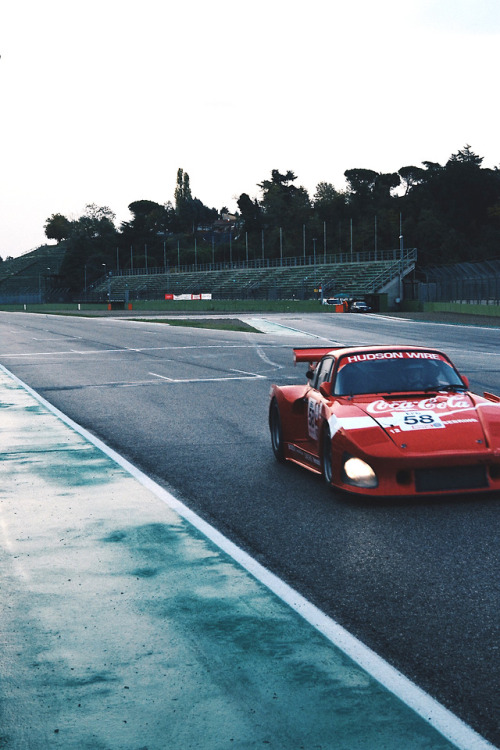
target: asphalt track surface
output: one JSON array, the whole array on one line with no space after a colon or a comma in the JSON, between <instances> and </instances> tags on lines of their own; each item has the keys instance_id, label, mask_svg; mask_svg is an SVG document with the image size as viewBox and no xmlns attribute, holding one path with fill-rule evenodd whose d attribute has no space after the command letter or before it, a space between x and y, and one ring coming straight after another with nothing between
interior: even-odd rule
<instances>
[{"instance_id":1,"label":"asphalt track surface","mask_svg":"<svg viewBox=\"0 0 500 750\"><path fill-rule=\"evenodd\" d=\"M498 328L434 324L375 316L317 315L260 316L271 323L266 333L247 334L167 327L157 323L105 318L93 319L18 314L0 315L0 362L68 416L118 451L344 627L495 745L500 745L499 710L499 497L468 497L441 500L369 502L332 493L318 479L297 467L276 465L270 449L267 421L269 383L303 382L303 371L292 366L292 345L386 343L437 346L449 354L477 392L487 390L500 393L500 334Z\"/></svg>"}]
</instances>

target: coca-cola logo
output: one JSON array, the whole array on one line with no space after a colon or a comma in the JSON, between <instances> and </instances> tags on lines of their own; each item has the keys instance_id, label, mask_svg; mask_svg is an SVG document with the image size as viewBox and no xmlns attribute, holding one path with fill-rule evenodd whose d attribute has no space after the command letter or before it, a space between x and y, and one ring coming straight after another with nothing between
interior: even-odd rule
<instances>
[{"instance_id":1,"label":"coca-cola logo","mask_svg":"<svg viewBox=\"0 0 500 750\"><path fill-rule=\"evenodd\" d=\"M372 414L378 414L391 411L423 410L436 409L442 410L465 409L472 407L470 403L462 394L455 394L445 399L441 399L434 397L428 398L418 401L387 401L383 399L376 400L367 406L367 411Z\"/></svg>"}]
</instances>

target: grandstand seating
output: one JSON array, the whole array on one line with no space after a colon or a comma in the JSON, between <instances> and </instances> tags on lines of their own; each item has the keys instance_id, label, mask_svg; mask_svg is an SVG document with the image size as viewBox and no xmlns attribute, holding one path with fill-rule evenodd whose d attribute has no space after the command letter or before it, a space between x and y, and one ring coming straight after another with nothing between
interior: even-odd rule
<instances>
[{"instance_id":1,"label":"grandstand seating","mask_svg":"<svg viewBox=\"0 0 500 750\"><path fill-rule=\"evenodd\" d=\"M51 246L51 245L44 246L18 257L0 263L0 298L4 300L10 297L21 297L28 296L49 298L49 290L54 292L57 285L53 283L59 274L66 248L63 244Z\"/></svg>"},{"instance_id":2,"label":"grandstand seating","mask_svg":"<svg viewBox=\"0 0 500 750\"><path fill-rule=\"evenodd\" d=\"M334 256L324 259L331 262L312 262L313 258L268 259L260 265L239 263L192 268L172 268L166 272L164 268L123 270L118 273L112 271L81 293L80 299L91 302L118 301L143 299L156 300L164 299L166 294L211 294L213 299L318 299L321 287L323 296L361 297L383 291L385 285L414 268L416 257L416 250L408 250L402 267L396 251L386 253L385 258L374 260L371 254L356 254L356 259ZM41 247L20 257L0 264L0 301L6 302L8 297L30 295L33 301L55 301L58 290L58 278L65 251L65 243Z\"/></svg>"},{"instance_id":3,"label":"grandstand seating","mask_svg":"<svg viewBox=\"0 0 500 750\"><path fill-rule=\"evenodd\" d=\"M112 299L124 299L127 290L130 299L163 299L165 294L188 294L211 293L214 299L308 299L316 297L321 284L326 297L341 294L348 296L361 296L379 291L389 281L399 275L400 263L391 260L366 263L344 263L262 268L240 268L224 270L179 272L110 276L95 286L91 293L90 299L101 299L109 293Z\"/></svg>"}]
</instances>

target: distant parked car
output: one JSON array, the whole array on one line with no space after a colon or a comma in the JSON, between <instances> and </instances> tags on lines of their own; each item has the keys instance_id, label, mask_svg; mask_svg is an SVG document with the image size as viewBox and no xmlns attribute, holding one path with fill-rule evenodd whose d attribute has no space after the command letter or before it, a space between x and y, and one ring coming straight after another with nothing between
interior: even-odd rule
<instances>
[{"instance_id":1,"label":"distant parked car","mask_svg":"<svg viewBox=\"0 0 500 750\"><path fill-rule=\"evenodd\" d=\"M372 309L366 302L362 301L354 301L351 306L350 310L351 312L364 313L371 312Z\"/></svg>"},{"instance_id":2,"label":"distant parked car","mask_svg":"<svg viewBox=\"0 0 500 750\"><path fill-rule=\"evenodd\" d=\"M327 298L323 299L322 303L329 306L334 307L336 312L348 312L349 306L348 299L342 298L332 297L334 298Z\"/></svg>"}]
</instances>

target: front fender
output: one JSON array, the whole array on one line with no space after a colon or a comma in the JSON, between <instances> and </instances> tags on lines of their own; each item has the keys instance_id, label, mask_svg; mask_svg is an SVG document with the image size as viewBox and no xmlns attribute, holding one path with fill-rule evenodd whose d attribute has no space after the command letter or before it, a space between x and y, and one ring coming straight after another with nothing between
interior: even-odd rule
<instances>
[{"instance_id":1,"label":"front fender","mask_svg":"<svg viewBox=\"0 0 500 750\"><path fill-rule=\"evenodd\" d=\"M273 400L277 402L280 414L281 423L283 438L284 442L295 442L305 437L307 424L307 394L310 389L310 385L300 386L280 386L272 385L270 392L270 406Z\"/></svg>"}]
</instances>

